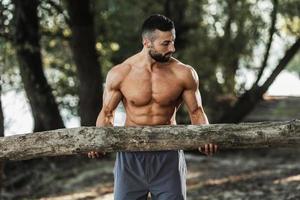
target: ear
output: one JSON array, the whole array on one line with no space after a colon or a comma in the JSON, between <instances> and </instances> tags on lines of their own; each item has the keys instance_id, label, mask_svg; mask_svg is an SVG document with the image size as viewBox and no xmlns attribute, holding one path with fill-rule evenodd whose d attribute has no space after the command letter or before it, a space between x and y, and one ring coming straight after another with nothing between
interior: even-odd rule
<instances>
[{"instance_id":1,"label":"ear","mask_svg":"<svg viewBox=\"0 0 300 200\"><path fill-rule=\"evenodd\" d=\"M143 46L147 48L150 48L151 46L151 42L149 38L144 37L143 40Z\"/></svg>"}]
</instances>

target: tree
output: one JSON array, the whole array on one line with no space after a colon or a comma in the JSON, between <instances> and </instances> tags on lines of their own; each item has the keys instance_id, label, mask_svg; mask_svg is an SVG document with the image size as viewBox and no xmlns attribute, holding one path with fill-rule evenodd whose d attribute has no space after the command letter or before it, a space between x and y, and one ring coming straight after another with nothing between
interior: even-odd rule
<instances>
[{"instance_id":1,"label":"tree","mask_svg":"<svg viewBox=\"0 0 300 200\"><path fill-rule=\"evenodd\" d=\"M91 5L90 1L86 0L82 0L74 1L69 0L67 3L68 12L70 16L70 25L72 32L71 46L73 54L77 69L77 74L79 82L79 114L81 118L81 125L95 125L95 122L102 105L102 82L100 66L98 62L98 56L95 48L96 44L95 32L94 27L94 18L93 14L91 10Z\"/></svg>"},{"instance_id":2,"label":"tree","mask_svg":"<svg viewBox=\"0 0 300 200\"><path fill-rule=\"evenodd\" d=\"M294 44L285 52L285 54L271 74L265 81L262 85L259 85L259 81L261 80L262 75L266 68L271 46L273 40L273 36L276 30L275 24L277 20L278 6L278 0L273 0L273 10L271 14L271 22L269 30L268 41L266 47L265 53L255 81L250 89L245 91L237 100L235 104L229 109L224 114L219 120L219 122L232 123L236 123L241 121L246 115L250 113L258 102L262 99L263 95L267 90L282 70L286 68L300 49L300 36L296 37Z\"/></svg>"},{"instance_id":3,"label":"tree","mask_svg":"<svg viewBox=\"0 0 300 200\"><path fill-rule=\"evenodd\" d=\"M286 1L282 0L266 0L262 2L257 2L248 0L242 1L228 0L230 1L184 0L179 2L167 0L161 2L130 0L126 1L112 0L105 0L88 3L74 2L70 6L63 1L47 0L40 2L39 13L41 28L43 57L48 62L44 62L47 71L59 71L52 80L48 77L49 84L56 89L53 92L60 106L66 111L76 115L78 98L76 89L98 84L91 83L93 79L100 79L100 76L90 76L90 80L85 80L92 69L100 70L104 77L110 68L141 49L140 26L145 18L154 13L162 13L174 20L177 31L176 52L174 56L183 62L194 67L198 73L200 80L200 88L205 108L211 122L220 122L225 113L232 111L232 107L247 89L245 85L246 81L236 81L244 77L240 75L241 70L246 69L253 72L257 77L256 82L261 82L265 69L276 67L270 65L269 58L273 56L273 45L274 39L285 39L284 30L289 32L287 45L293 38L297 38L299 17L299 0ZM8 41L11 37L7 28L11 7L6 4L9 0L2 3L5 10L0 26L0 36ZM91 109L93 103L85 103L90 93L84 96L84 89L79 89L81 102L79 110ZM85 53L92 55L96 44L96 52L101 56L100 65L93 61L97 55L88 57ZM81 39L84 27L91 27L88 37ZM188 115L182 114L181 122L188 123ZM72 41L71 50L73 54L72 59L70 50L67 46L70 39ZM70 10L80 4L81 6L72 14ZM71 39L72 35L77 33L78 39ZM266 48L258 56L257 53L261 48ZM83 113L80 111L80 117L85 118L82 114L90 114L90 112ZM89 117L89 121L94 124L94 117ZM79 15L86 20L75 19ZM88 88L87 93L97 89ZM13 63L13 56L7 58ZM101 90L93 93L101 95ZM7 80L8 70L4 72ZM100 98L93 95L92 99ZM129 9L131 12L122 12ZM93 65L97 67L86 68ZM290 69L295 69L296 64ZM77 25L83 22L87 24ZM13 79L11 83L17 83ZM262 60L257 64L258 59ZM91 33L95 32L95 37ZM79 53L84 49L84 53ZM11 68L11 64L6 64Z\"/></svg>"},{"instance_id":4,"label":"tree","mask_svg":"<svg viewBox=\"0 0 300 200\"><path fill-rule=\"evenodd\" d=\"M187 22L185 13L187 9L188 3L189 2L185 0L179 1L166 0L164 3L163 7L164 11L164 15L168 17L173 20L175 25L176 25L176 42L175 40L176 49L179 50L184 48L188 45L188 41L185 34L192 28L195 29L196 23L192 25L192 22Z\"/></svg>"},{"instance_id":5,"label":"tree","mask_svg":"<svg viewBox=\"0 0 300 200\"><path fill-rule=\"evenodd\" d=\"M0 137L4 137L4 120L2 108L1 97L1 86L2 82L0 85ZM0 161L0 195L1 195L3 184L4 166L4 161ZM1 81L1 77L0 79Z\"/></svg>"},{"instance_id":6,"label":"tree","mask_svg":"<svg viewBox=\"0 0 300 200\"><path fill-rule=\"evenodd\" d=\"M268 5L268 8L261 8L256 2L250 1L217 1L210 5L203 4L203 20L197 29L187 35L196 43L185 49L183 58L189 63L196 68L200 79L200 90L202 93L204 104L212 122L237 122L235 121L227 121L234 110L232 107L239 97L244 96L245 106L250 105L252 100L249 95L242 95L247 91L244 86L246 82L237 84L236 79L240 69L246 69L257 73L256 84L260 80L265 69L272 67L267 62L272 55L270 50L275 37L273 36L281 37L284 30L276 23L278 17L285 20L287 25L290 19L299 19L299 12L295 12L299 6L299 2L295 1L280 1L274 0L266 1L264 5ZM263 90L266 91L278 74L276 72L270 78L267 84L264 85ZM265 45L265 50L261 57L257 56L257 50ZM289 34L289 39L295 38L297 40L299 31ZM283 59L286 65L292 60L293 52L291 59ZM258 67L256 63L257 58L261 58L261 63ZM266 11L271 15L267 18L265 18ZM285 66L280 65L279 69ZM241 107L235 111L241 110ZM240 117L238 121L243 120ZM256 102L260 101L261 97ZM255 108L252 105L251 109Z\"/></svg>"},{"instance_id":7,"label":"tree","mask_svg":"<svg viewBox=\"0 0 300 200\"><path fill-rule=\"evenodd\" d=\"M264 94L275 79L279 74L288 64L292 59L298 51L300 48L300 38L298 38L295 42L286 52L284 56L268 78L267 79L260 87L258 83L254 83L250 90L248 90L239 97L237 101L231 109L229 110L221 117L220 122L225 123L236 123L241 121L255 106L262 98Z\"/></svg>"},{"instance_id":8,"label":"tree","mask_svg":"<svg viewBox=\"0 0 300 200\"><path fill-rule=\"evenodd\" d=\"M33 129L36 131L46 130L60 128L64 127L64 125L61 117L51 89L47 82L43 71L40 48L39 22L37 14L37 7L39 2L36 0L27 0L21 1L15 0L13 2L15 6L14 15L15 25L14 44L16 49L19 66L23 84L31 107L35 124Z\"/></svg>"}]
</instances>

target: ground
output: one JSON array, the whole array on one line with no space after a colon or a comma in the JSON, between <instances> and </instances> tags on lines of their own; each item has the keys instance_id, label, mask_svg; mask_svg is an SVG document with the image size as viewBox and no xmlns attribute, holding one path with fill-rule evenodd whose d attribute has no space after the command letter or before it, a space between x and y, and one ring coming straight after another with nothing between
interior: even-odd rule
<instances>
[{"instance_id":1,"label":"ground","mask_svg":"<svg viewBox=\"0 0 300 200\"><path fill-rule=\"evenodd\" d=\"M189 200L205 200L203 199L216 200L261 199L268 200L287 199L292 200L300 199L300 161L299 157L300 149L265 149L253 150L238 150L222 151L212 157L186 153L186 157L188 169L188 177L187 181L188 191L187 195ZM5 188L2 192L0 200L12 199L23 200L39 199L44 200L113 200L113 179L114 153L109 158L93 160L89 159L82 155L80 156L40 159L18 162L7 162L5 170L6 176L4 184Z\"/></svg>"}]
</instances>

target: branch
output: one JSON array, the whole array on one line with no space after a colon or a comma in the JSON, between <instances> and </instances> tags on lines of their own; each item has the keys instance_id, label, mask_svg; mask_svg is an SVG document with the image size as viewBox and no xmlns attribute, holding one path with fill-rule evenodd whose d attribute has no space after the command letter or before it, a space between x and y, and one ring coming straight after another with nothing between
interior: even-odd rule
<instances>
[{"instance_id":1,"label":"branch","mask_svg":"<svg viewBox=\"0 0 300 200\"><path fill-rule=\"evenodd\" d=\"M238 99L234 106L229 109L226 113L222 115L218 121L219 122L234 123L239 122L248 114L252 111L255 106L262 98L263 94L267 91L269 87L274 81L281 71L285 68L295 55L298 51L300 48L300 36L291 47L286 51L284 56L279 62L275 69L274 69L272 73L263 84L264 85L260 86L253 84L253 86L248 90L243 93Z\"/></svg>"},{"instance_id":2,"label":"branch","mask_svg":"<svg viewBox=\"0 0 300 200\"><path fill-rule=\"evenodd\" d=\"M275 69L274 69L272 73L264 83L261 87L263 91L263 93L266 92L269 87L273 82L279 74L288 64L293 58L299 50L300 48L300 37L298 37L296 41L286 52L284 56L279 62Z\"/></svg>"},{"instance_id":3,"label":"branch","mask_svg":"<svg viewBox=\"0 0 300 200\"><path fill-rule=\"evenodd\" d=\"M158 150L195 149L203 144L212 143L218 144L221 149L236 148L251 148L274 147L299 147L300 143L300 120L285 122L265 122L255 123L233 124L195 125L164 126L132 127L103 127L99 128L93 127L85 127L66 129L61 129L30 134L18 135L0 138L0 160L21 160L47 156L56 156L69 155L88 152L94 150L109 152L120 151L156 151Z\"/></svg>"},{"instance_id":4,"label":"branch","mask_svg":"<svg viewBox=\"0 0 300 200\"><path fill-rule=\"evenodd\" d=\"M273 10L271 14L271 18L272 20L271 25L269 31L269 37L268 42L266 47L266 51L264 57L264 58L261 65L257 78L254 84L254 85L258 85L259 80L260 80L263 73L267 65L267 63L269 56L270 50L273 40L273 36L276 30L275 25L276 25L277 17L278 4L278 0L273 0L274 6Z\"/></svg>"}]
</instances>

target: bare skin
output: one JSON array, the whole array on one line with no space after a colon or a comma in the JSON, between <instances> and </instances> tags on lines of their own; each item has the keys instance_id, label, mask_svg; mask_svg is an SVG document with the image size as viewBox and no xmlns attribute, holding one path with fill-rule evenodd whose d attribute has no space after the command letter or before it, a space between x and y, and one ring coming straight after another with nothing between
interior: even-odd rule
<instances>
[{"instance_id":1,"label":"bare skin","mask_svg":"<svg viewBox=\"0 0 300 200\"><path fill-rule=\"evenodd\" d=\"M155 32L155 39L143 38L143 50L129 58L122 63L112 68L107 75L105 88L103 98L103 106L101 111L98 116L96 124L97 127L108 126L113 126L114 111L121 100L125 106L126 116L125 126L140 126L171 125L176 125L176 112L182 103L186 104L192 124L196 125L203 124L209 124L207 117L203 109L199 89L199 84L198 75L192 67L182 63L171 56L175 51L174 43L175 39L175 30L164 32L157 30ZM199 151L207 155L213 155L217 150L217 145L213 144L206 144L198 149ZM163 62L158 62L149 55L149 51L160 54L169 61ZM89 158L97 158L103 156L104 152L91 151L87 154Z\"/></svg>"}]
</instances>

